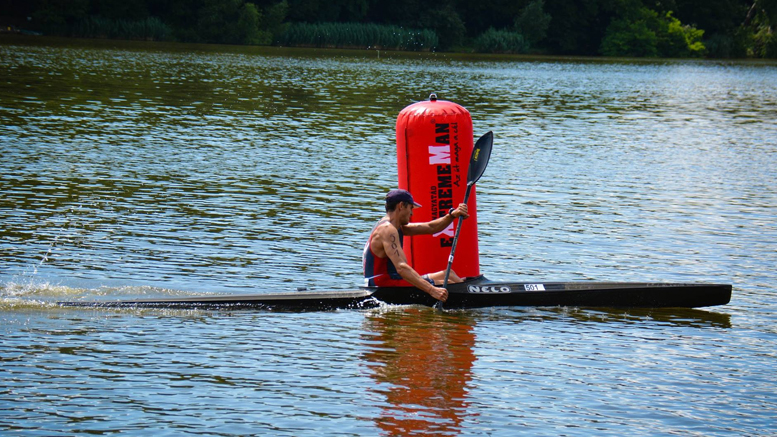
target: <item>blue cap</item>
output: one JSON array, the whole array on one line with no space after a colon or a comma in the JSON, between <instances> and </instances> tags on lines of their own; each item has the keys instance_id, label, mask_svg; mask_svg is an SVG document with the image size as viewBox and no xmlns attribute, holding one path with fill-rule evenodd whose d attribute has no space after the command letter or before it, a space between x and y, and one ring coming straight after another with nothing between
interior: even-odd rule
<instances>
[{"instance_id":1,"label":"blue cap","mask_svg":"<svg viewBox=\"0 0 777 437\"><path fill-rule=\"evenodd\" d=\"M401 202L411 203L416 207L420 207L423 206L415 202L412 195L408 191L400 189L395 189L388 192L385 199L387 203L393 203L397 204Z\"/></svg>"}]
</instances>

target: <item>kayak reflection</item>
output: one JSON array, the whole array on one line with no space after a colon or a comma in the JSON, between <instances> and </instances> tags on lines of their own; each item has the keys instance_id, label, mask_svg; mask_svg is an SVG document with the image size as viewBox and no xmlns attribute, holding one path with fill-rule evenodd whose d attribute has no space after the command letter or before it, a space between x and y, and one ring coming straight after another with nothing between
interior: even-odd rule
<instances>
[{"instance_id":1,"label":"kayak reflection","mask_svg":"<svg viewBox=\"0 0 777 437\"><path fill-rule=\"evenodd\" d=\"M367 343L373 346L362 356L370 369L370 375L377 383L370 391L385 397L386 404L380 416L375 419L379 428L389 435L457 434L467 414L467 393L475 357L473 348L475 343L474 318L464 313L440 312L425 308L406 307L387 310L376 310L365 319Z\"/></svg>"}]
</instances>

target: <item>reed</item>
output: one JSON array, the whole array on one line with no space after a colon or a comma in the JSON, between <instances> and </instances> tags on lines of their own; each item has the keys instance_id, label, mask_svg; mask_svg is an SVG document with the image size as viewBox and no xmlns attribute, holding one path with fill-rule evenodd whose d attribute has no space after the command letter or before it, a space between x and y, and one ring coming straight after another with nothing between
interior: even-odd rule
<instances>
[{"instance_id":1,"label":"reed","mask_svg":"<svg viewBox=\"0 0 777 437\"><path fill-rule=\"evenodd\" d=\"M381 25L366 23L293 23L276 39L276 44L283 46L317 47L324 48L370 48L415 51L430 51L435 49L439 43L438 37L434 31L426 29L420 30L402 28L397 26Z\"/></svg>"},{"instance_id":2,"label":"reed","mask_svg":"<svg viewBox=\"0 0 777 437\"><path fill-rule=\"evenodd\" d=\"M486 53L528 53L530 45L526 39L519 33L502 30L497 30L490 28L474 40L474 47L477 52Z\"/></svg>"}]
</instances>

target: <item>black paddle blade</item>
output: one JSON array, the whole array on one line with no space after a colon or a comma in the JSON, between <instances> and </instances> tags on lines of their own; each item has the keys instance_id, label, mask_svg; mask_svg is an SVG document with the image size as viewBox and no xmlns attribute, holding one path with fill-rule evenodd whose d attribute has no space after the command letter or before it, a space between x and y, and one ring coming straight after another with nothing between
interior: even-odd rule
<instances>
[{"instance_id":1,"label":"black paddle blade","mask_svg":"<svg viewBox=\"0 0 777 437\"><path fill-rule=\"evenodd\" d=\"M473 185L478 181L485 171L489 160L493 144L493 132L489 131L478 139L473 149L469 166L467 180L468 185Z\"/></svg>"}]
</instances>

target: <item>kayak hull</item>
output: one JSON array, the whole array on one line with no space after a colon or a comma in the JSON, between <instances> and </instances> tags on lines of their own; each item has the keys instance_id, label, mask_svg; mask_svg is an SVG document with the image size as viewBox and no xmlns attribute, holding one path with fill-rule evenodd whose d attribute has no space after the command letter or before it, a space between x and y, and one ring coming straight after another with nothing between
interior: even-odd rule
<instances>
[{"instance_id":1,"label":"kayak hull","mask_svg":"<svg viewBox=\"0 0 777 437\"><path fill-rule=\"evenodd\" d=\"M729 304L733 287L728 284L631 283L599 282L515 282L491 281L481 276L456 284L448 284L449 297L443 306L447 309L454 309L513 306L550 307L557 306L590 307L671 308L694 308ZM355 290L340 290L240 295L220 295L111 301L87 301L59 302L63 306L185 308L212 309L226 308L235 309L268 309L323 310L378 307L382 304L434 306L435 300L419 289L412 287L363 287Z\"/></svg>"},{"instance_id":2,"label":"kayak hull","mask_svg":"<svg viewBox=\"0 0 777 437\"><path fill-rule=\"evenodd\" d=\"M479 283L464 283L459 286L465 290L458 292L449 286L449 299L444 303L444 308L472 308L506 306L522 306L539 307L560 306L583 307L631 307L654 308L668 307L691 308L724 305L730 302L732 286L724 284L633 283L562 282L552 283L511 283L484 281ZM407 289L397 288L377 289L372 296L383 302L391 304L403 304L407 299ZM414 303L432 305L436 302L429 295L413 288L411 292Z\"/></svg>"}]
</instances>

